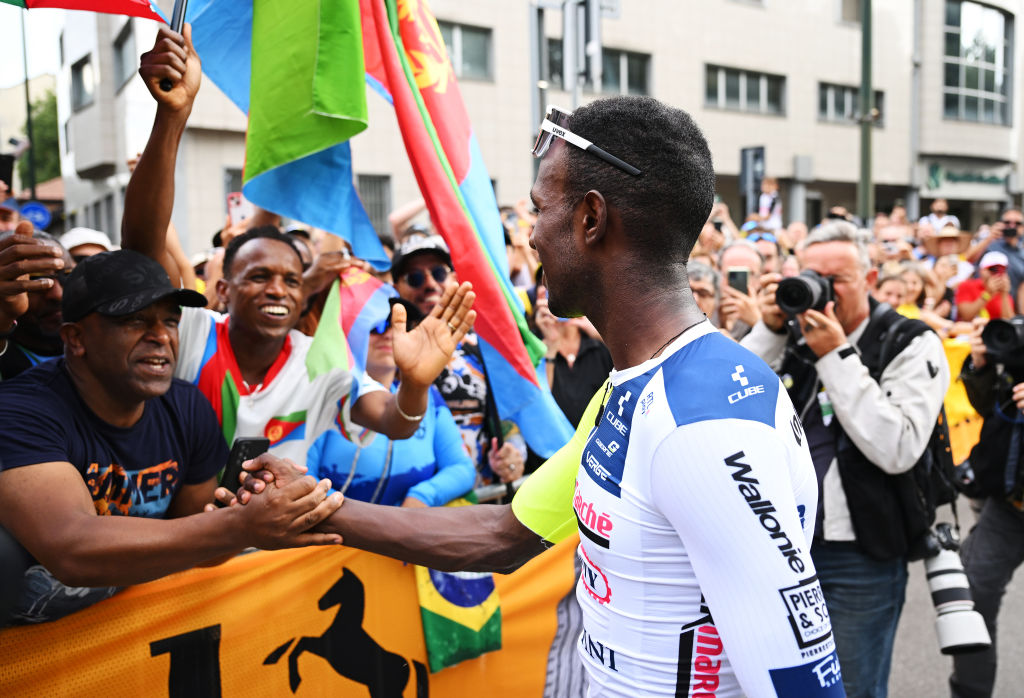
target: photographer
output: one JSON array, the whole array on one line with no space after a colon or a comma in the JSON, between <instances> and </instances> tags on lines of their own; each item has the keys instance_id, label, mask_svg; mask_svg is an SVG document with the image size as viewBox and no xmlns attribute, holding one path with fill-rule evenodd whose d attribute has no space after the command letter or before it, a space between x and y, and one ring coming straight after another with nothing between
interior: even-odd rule
<instances>
[{"instance_id":1,"label":"photographer","mask_svg":"<svg viewBox=\"0 0 1024 698\"><path fill-rule=\"evenodd\" d=\"M969 496L986 498L979 519L962 546L961 556L970 584L976 610L982 614L993 644L988 650L954 656L954 671L950 679L952 696L970 698L992 695L996 670L996 622L1002 598L1012 574L1024 559L1024 515L1022 511L1020 439L1024 426L1024 355L1018 341L1008 353L986 345L986 338L990 344L993 326L983 334L984 321L978 321L971 337L971 354L964 364L961 376L970 403L984 418L979 443L971 450L970 459L975 479L966 489Z\"/></svg>"},{"instance_id":2,"label":"photographer","mask_svg":"<svg viewBox=\"0 0 1024 698\"><path fill-rule=\"evenodd\" d=\"M781 377L800 416L816 472L820 493L811 553L829 609L847 696L885 696L894 637L903 603L907 575L906 560L911 543L928 528L903 508L909 474L927 447L949 383L948 368L940 339L921 322L902 318L889 307L869 297L878 273L870 264L866 241L851 223L829 220L806 239L803 255L805 269L798 281L767 273L762 279L760 298L762 319L741 343L769 363ZM819 294L815 302L787 316L775 299L781 283ZM888 330L898 324L890 342L885 340Z\"/></svg>"}]
</instances>

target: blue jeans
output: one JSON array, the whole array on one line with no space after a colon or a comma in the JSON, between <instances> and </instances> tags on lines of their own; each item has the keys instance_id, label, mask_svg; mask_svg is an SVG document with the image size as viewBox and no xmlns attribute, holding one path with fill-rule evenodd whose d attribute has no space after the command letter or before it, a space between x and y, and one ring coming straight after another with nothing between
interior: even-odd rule
<instances>
[{"instance_id":1,"label":"blue jeans","mask_svg":"<svg viewBox=\"0 0 1024 698\"><path fill-rule=\"evenodd\" d=\"M992 647L985 651L954 655L954 672L950 679L951 694L958 698L986 698L992 695L996 676L996 643L997 617L1005 590L1014 572L1024 561L1024 515L1003 501L988 499L975 526L963 544L961 556L970 584L975 608L984 618L992 641Z\"/></svg>"},{"instance_id":2,"label":"blue jeans","mask_svg":"<svg viewBox=\"0 0 1024 698\"><path fill-rule=\"evenodd\" d=\"M884 698L886 694L895 635L904 600L907 577L906 559L881 562L863 553L855 543L814 541L811 554L828 607L844 684L848 698Z\"/></svg>"}]
</instances>

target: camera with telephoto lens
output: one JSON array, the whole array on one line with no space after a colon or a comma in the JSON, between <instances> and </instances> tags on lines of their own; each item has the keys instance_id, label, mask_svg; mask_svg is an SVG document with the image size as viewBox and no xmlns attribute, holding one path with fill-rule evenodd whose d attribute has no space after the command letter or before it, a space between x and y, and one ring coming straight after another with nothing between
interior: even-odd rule
<instances>
[{"instance_id":1,"label":"camera with telephoto lens","mask_svg":"<svg viewBox=\"0 0 1024 698\"><path fill-rule=\"evenodd\" d=\"M834 298L833 282L831 277L823 276L812 270L806 269L796 276L786 278L779 282L776 292L776 304L787 315L792 317L807 310L813 309L823 313L827 303Z\"/></svg>"},{"instance_id":2,"label":"camera with telephoto lens","mask_svg":"<svg viewBox=\"0 0 1024 698\"><path fill-rule=\"evenodd\" d=\"M986 349L986 357L989 362L1006 366L1007 370L1018 379L1024 379L1024 315L1019 315L1007 320L992 319L985 327L982 332L982 340Z\"/></svg>"},{"instance_id":3,"label":"camera with telephoto lens","mask_svg":"<svg viewBox=\"0 0 1024 698\"><path fill-rule=\"evenodd\" d=\"M924 562L928 584L936 614L935 626L941 653L948 655L979 651L991 647L991 640L983 618L975 609L967 577L959 555L960 542L958 533L947 523L941 523L928 533L925 541L926 555Z\"/></svg>"}]
</instances>

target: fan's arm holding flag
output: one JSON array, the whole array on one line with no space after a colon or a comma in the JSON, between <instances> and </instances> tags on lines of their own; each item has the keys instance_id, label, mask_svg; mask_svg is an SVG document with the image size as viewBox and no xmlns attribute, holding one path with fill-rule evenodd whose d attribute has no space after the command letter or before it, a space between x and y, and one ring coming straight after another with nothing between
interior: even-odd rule
<instances>
[{"instance_id":1,"label":"fan's arm holding flag","mask_svg":"<svg viewBox=\"0 0 1024 698\"><path fill-rule=\"evenodd\" d=\"M191 27L186 23L183 36L162 25L153 48L142 55L139 73L157 103L156 115L148 143L139 159L126 191L122 225L122 245L159 261L173 280L180 278L178 267L167 247L167 235L174 199L174 170L179 144L201 82L201 64L191 42ZM167 93L160 89L159 82L165 78L169 78L174 86Z\"/></svg>"}]
</instances>

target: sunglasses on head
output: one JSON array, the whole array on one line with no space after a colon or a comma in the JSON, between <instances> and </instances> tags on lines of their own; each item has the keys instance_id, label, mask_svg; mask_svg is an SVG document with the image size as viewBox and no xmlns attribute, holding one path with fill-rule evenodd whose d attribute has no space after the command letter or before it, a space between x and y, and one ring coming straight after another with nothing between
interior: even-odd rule
<instances>
[{"instance_id":1,"label":"sunglasses on head","mask_svg":"<svg viewBox=\"0 0 1024 698\"><path fill-rule=\"evenodd\" d=\"M765 241L771 243L777 243L777 239L775 235L771 233L755 233L748 235L746 239L751 242Z\"/></svg>"},{"instance_id":2,"label":"sunglasses on head","mask_svg":"<svg viewBox=\"0 0 1024 698\"><path fill-rule=\"evenodd\" d=\"M412 288L417 289L424 285L427 279L427 272L421 269L415 269L401 276L399 279ZM430 268L429 272L430 276L439 284L443 284L451 272L445 265L438 265Z\"/></svg>"},{"instance_id":3,"label":"sunglasses on head","mask_svg":"<svg viewBox=\"0 0 1024 698\"><path fill-rule=\"evenodd\" d=\"M545 119L542 123L532 153L537 158L541 158L546 153L555 137L560 138L570 144L596 156L631 175L638 176L642 174L640 170L605 151L588 140L574 133L567 128L568 120L572 113L550 105Z\"/></svg>"}]
</instances>

